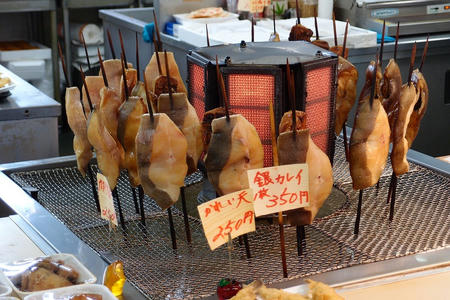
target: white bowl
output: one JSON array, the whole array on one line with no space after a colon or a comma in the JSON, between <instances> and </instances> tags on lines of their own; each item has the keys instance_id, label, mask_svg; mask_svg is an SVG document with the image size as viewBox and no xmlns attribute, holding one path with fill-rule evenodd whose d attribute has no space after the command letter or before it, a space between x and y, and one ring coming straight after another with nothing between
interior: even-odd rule
<instances>
[{"instance_id":1,"label":"white bowl","mask_svg":"<svg viewBox=\"0 0 450 300\"><path fill-rule=\"evenodd\" d=\"M9 276L8 270L13 270L17 272L21 266L24 266L24 270L28 268L35 260L46 258L46 257L38 257L36 258L28 259L4 264L0 264L0 271L3 271L5 276L6 280L16 294L22 299L26 296L32 294L32 292L28 292L22 291L17 287L17 285L21 277L20 275L14 275ZM56 255L46 256L54 260L59 260L63 261L64 265L71 267L79 273L79 277L77 281L81 284L94 283L98 280L76 257L71 254L65 254L61 253Z\"/></svg>"},{"instance_id":2,"label":"white bowl","mask_svg":"<svg viewBox=\"0 0 450 300\"><path fill-rule=\"evenodd\" d=\"M26 300L48 300L59 299L63 297L71 296L84 293L97 294L101 295L103 300L117 300L117 299L106 286L97 284L82 284L80 285L76 285L68 287L60 288L51 290L36 292L29 295L24 298Z\"/></svg>"}]
</instances>

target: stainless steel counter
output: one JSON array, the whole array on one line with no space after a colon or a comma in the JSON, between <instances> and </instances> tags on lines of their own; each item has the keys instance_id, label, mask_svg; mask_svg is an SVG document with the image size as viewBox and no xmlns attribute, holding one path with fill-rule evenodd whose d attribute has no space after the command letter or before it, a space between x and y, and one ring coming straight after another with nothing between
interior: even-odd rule
<instances>
[{"instance_id":1,"label":"stainless steel counter","mask_svg":"<svg viewBox=\"0 0 450 300\"><path fill-rule=\"evenodd\" d=\"M33 199L7 176L19 172L29 172L34 173L44 170L55 170L68 167L73 167L75 163L74 156L57 158L0 165L0 198L19 215L14 221L44 253L63 252L74 254L83 263L100 279L106 265L105 260L115 259L110 253L96 253L46 209L39 202L39 192L37 201ZM308 278L339 286L403 273L413 272L417 270L427 270L449 265L450 249L447 242L435 249L387 260L365 263L327 272L317 272L316 275L311 274ZM411 150L408 154L409 161L437 172L446 178L450 177L450 164ZM168 273L169 268L168 264L183 260L185 254L181 246L175 259L167 255L168 262L161 262L166 265L166 272L160 275L162 279L173 280L174 275L179 282L181 288L186 276L205 276L203 274L192 272L198 275L187 275L183 273ZM295 277L288 280L279 280L273 287L288 288L292 291L297 291L304 282L303 278ZM137 289L127 284L124 299L144 299ZM330 257L308 257L307 264L322 264L322 260L328 260ZM127 236L132 244L137 243L136 248L140 245L131 231ZM134 264L129 268L142 266L139 260ZM157 242L153 240L149 247L156 247ZM246 265L245 259L238 259L242 265ZM323 236L323 240L316 240L319 244L327 241ZM196 245L196 251L200 251L201 245ZM152 252L149 248L145 248L146 253ZM309 245L308 252L313 247L313 243ZM446 224L436 224L435 226L446 226ZM367 229L365 234L369 234L371 230ZM261 259L256 255L253 260ZM345 252L347 248L343 247L341 251ZM333 260L340 260L336 256ZM358 256L356 252L351 255ZM444 184L448 184L447 178ZM349 239L347 243L353 243ZM403 245L409 247L415 245ZM148 257L149 261L154 258ZM364 214L364 218L369 217ZM206 270L197 270L201 272Z\"/></svg>"},{"instance_id":2,"label":"stainless steel counter","mask_svg":"<svg viewBox=\"0 0 450 300\"><path fill-rule=\"evenodd\" d=\"M52 157L59 155L58 144L58 126L57 122L61 112L61 105L57 102L44 94L30 84L14 74L2 66L0 66L0 72L11 78L16 87L10 91L11 95L6 98L0 99L0 150L2 154L0 157L0 163Z\"/></svg>"}]
</instances>

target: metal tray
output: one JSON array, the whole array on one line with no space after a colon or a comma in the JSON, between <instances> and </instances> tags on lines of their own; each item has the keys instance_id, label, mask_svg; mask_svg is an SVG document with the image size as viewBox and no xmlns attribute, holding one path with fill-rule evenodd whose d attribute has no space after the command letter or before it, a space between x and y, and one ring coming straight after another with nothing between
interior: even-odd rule
<instances>
[{"instance_id":1,"label":"metal tray","mask_svg":"<svg viewBox=\"0 0 450 300\"><path fill-rule=\"evenodd\" d=\"M353 235L353 226L356 213L357 193L352 188L347 164L344 159L342 143L340 138L337 142L334 167L335 187L346 193L347 201L332 214L314 221L312 225L306 227L306 239L303 244L303 255L297 256L295 228L287 227L285 233L289 277L283 279L279 255L278 228L272 225L259 225L256 233L248 234L252 257L246 260L245 248L235 241L231 264L232 276L245 283L257 277L274 286L287 287L300 284L303 278L331 274L325 272L339 270L348 274L346 268L351 266L362 267L369 263L382 263L390 259L409 258L431 251L447 251L450 243L449 221L450 209L450 175L449 168L423 155L423 164L434 164L433 170L411 162L411 171L399 178L394 222L388 222L389 205L385 204L391 169L387 167L380 181L380 189L370 188L365 191L359 237ZM190 222L193 240L191 246L186 242L182 213L175 209L174 218L178 242L178 250L172 250L166 214L159 209L151 198L146 197L145 202L147 225L143 228L135 211L127 178L124 174L120 179L118 187L127 224L127 229L110 233L106 222L98 218L87 179L81 177L75 167L52 166L47 169L41 167L34 170L14 172L9 175L21 186L31 186L39 190L38 201L43 206L82 240L108 261L118 258L124 261L126 274L130 282L149 299L167 298L196 298L214 295L218 279L228 275L228 256L225 246L211 252L205 240L199 219L190 216ZM194 192L188 201L191 205L198 205ZM343 282L344 276L337 280L327 276L326 282ZM364 273L354 273L363 278Z\"/></svg>"}]
</instances>

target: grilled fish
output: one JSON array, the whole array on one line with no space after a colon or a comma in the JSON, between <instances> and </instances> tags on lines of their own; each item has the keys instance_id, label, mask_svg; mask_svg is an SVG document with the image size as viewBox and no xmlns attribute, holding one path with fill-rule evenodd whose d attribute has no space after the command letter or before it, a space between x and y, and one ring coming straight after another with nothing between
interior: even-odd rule
<instances>
[{"instance_id":1,"label":"grilled fish","mask_svg":"<svg viewBox=\"0 0 450 300\"><path fill-rule=\"evenodd\" d=\"M215 188L218 194L222 195L248 188L247 170L259 168L263 167L263 158L264 156L262 144L254 126L250 123L240 114L231 115L229 121L224 117L218 119L214 119L212 123L212 135L205 162L209 181Z\"/></svg>"},{"instance_id":2,"label":"grilled fish","mask_svg":"<svg viewBox=\"0 0 450 300\"><path fill-rule=\"evenodd\" d=\"M154 114L154 120L152 123L149 114L142 115L138 132L136 139L136 148L138 171L142 186L146 194L153 198L163 210L168 208L174 204L178 199L180 191L180 187L184 186L184 181L188 168L186 163L187 145L186 139L180 130L166 114L162 113Z\"/></svg>"}]
</instances>

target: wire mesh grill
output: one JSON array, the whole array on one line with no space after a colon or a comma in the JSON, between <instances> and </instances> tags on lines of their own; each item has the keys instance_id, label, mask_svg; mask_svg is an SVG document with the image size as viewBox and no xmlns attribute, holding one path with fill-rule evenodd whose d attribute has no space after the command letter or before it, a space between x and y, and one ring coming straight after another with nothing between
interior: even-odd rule
<instances>
[{"instance_id":1,"label":"wire mesh grill","mask_svg":"<svg viewBox=\"0 0 450 300\"><path fill-rule=\"evenodd\" d=\"M396 211L393 223L388 221L389 206L385 203L392 168L387 167L380 181L380 189L370 188L364 192L360 233L356 238L353 233L358 193L352 190L348 167L343 154L342 140L337 139L334 169L335 186L346 194L347 201L330 215L314 221L312 225L306 227L306 238L303 244L303 255L297 256L295 227L285 227L286 249L289 278L283 280L279 249L278 225L259 224L256 232L248 235L252 258L246 260L245 249L236 239L231 262L231 276L245 283L258 277L268 283L277 282L370 262L374 262L444 247L450 244L449 220L450 212L450 179L423 167L411 163L411 171L399 178L396 201ZM177 234L178 250L172 250L167 215L149 198L145 196L146 226L142 226L134 206L126 172L121 175L118 185L118 189L128 228L125 233L119 228L110 234L106 221L100 219L97 213L88 179L83 179L74 167L14 173L10 176L21 186L32 186L39 189L39 202L92 248L105 257L116 257L124 261L127 279L150 299L170 298L174 299L195 298L214 294L219 279L230 275L227 248L223 246L211 252L203 235L201 224L197 218L190 217L192 244L188 245L185 238L182 212L173 208L175 226ZM186 180L189 205L197 206L196 193L190 190L197 190L202 179L200 173L195 173Z\"/></svg>"}]
</instances>

